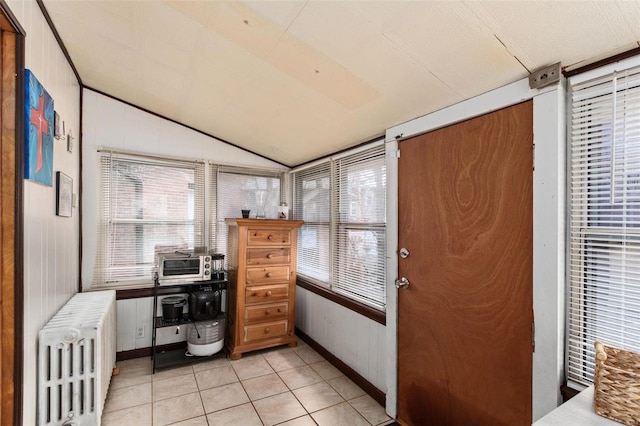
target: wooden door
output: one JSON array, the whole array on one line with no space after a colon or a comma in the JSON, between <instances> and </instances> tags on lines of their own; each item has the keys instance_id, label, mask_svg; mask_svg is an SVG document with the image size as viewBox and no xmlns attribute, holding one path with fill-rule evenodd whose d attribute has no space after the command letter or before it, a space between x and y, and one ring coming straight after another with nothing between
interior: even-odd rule
<instances>
[{"instance_id":1,"label":"wooden door","mask_svg":"<svg viewBox=\"0 0 640 426\"><path fill-rule=\"evenodd\" d=\"M22 360L22 321L23 317L22 302L22 229L22 172L23 158L20 108L23 102L22 95L18 88L22 82L21 75L24 65L24 34L17 30L13 16L7 11L3 2L0 6L0 186L0 274L0 386L2 397L0 408L0 425L22 424L22 406L21 381L22 363L15 360Z\"/></svg>"},{"instance_id":2,"label":"wooden door","mask_svg":"<svg viewBox=\"0 0 640 426\"><path fill-rule=\"evenodd\" d=\"M530 425L532 420L532 166L532 102L527 102L401 142L399 165L399 248L408 248L409 257L399 259L399 276L409 279L409 287L398 291L398 416L401 423L412 425Z\"/></svg>"}]
</instances>

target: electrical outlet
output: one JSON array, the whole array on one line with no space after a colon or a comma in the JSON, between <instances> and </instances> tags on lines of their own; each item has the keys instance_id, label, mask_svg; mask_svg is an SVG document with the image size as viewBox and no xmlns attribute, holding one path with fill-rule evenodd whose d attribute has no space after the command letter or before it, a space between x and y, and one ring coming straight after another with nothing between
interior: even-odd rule
<instances>
[{"instance_id":1,"label":"electrical outlet","mask_svg":"<svg viewBox=\"0 0 640 426\"><path fill-rule=\"evenodd\" d=\"M137 328L136 334L136 338L144 338L145 332L145 328L142 326L141 326Z\"/></svg>"}]
</instances>

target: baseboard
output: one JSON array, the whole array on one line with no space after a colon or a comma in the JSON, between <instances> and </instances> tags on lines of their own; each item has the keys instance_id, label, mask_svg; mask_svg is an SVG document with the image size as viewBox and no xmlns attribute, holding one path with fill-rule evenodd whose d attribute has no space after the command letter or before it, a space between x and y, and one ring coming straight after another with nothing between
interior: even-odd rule
<instances>
[{"instance_id":1,"label":"baseboard","mask_svg":"<svg viewBox=\"0 0 640 426\"><path fill-rule=\"evenodd\" d=\"M152 347L147 347L126 351L116 352L116 361L121 361L138 358L145 357L150 357L152 354ZM168 351L188 346L186 341L179 342L170 344L156 346L156 351L159 352L164 350Z\"/></svg>"},{"instance_id":2,"label":"baseboard","mask_svg":"<svg viewBox=\"0 0 640 426\"><path fill-rule=\"evenodd\" d=\"M322 356L345 375L347 377L366 392L383 407L386 407L386 394L380 390L358 373L302 331L296 328L295 334L303 341Z\"/></svg>"}]
</instances>

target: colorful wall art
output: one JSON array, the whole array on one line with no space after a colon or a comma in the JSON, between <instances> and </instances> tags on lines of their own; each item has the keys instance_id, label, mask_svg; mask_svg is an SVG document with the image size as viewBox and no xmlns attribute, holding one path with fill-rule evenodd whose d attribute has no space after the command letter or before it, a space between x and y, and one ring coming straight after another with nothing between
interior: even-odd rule
<instances>
[{"instance_id":1,"label":"colorful wall art","mask_svg":"<svg viewBox=\"0 0 640 426\"><path fill-rule=\"evenodd\" d=\"M25 69L25 137L26 141L25 152L25 178L38 182L47 186L52 186L53 174L53 149L54 127L54 101L30 70Z\"/></svg>"}]
</instances>

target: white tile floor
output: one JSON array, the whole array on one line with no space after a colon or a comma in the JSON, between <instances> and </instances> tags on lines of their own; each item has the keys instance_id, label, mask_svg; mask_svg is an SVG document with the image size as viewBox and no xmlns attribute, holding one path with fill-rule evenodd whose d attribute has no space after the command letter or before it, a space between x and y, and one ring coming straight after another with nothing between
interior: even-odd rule
<instances>
[{"instance_id":1,"label":"white tile floor","mask_svg":"<svg viewBox=\"0 0 640 426\"><path fill-rule=\"evenodd\" d=\"M392 422L378 403L306 344L300 341L297 348L283 347L247 354L237 361L221 358L201 363L164 370L151 374L151 362L149 357L119 362L120 374L112 379L101 423L106 426L117 425L135 426L152 425L188 425L192 426L235 425L247 426L278 425L303 426L320 425L334 426L341 425L356 426L385 425Z\"/></svg>"}]
</instances>

